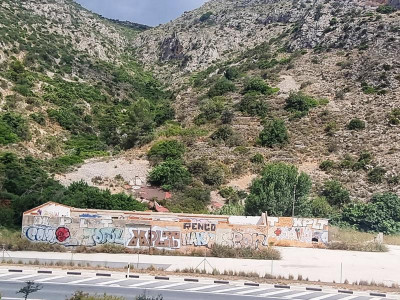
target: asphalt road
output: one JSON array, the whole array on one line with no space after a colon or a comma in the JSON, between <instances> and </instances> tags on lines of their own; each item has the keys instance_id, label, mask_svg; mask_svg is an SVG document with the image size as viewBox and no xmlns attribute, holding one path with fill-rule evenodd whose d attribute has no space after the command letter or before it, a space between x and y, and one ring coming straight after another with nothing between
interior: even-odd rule
<instances>
[{"instance_id":1,"label":"asphalt road","mask_svg":"<svg viewBox=\"0 0 400 300\"><path fill-rule=\"evenodd\" d=\"M194 299L217 300L228 299L232 300L245 299L252 300L250 299L291 300L378 300L381 298L365 296L342 294L310 291L290 289L281 289L270 286L262 286L256 287L243 285L188 282L180 281L168 281L149 279L127 279L123 277L115 278L107 278L88 276L75 276L48 274L30 274L0 273L0 292L2 296L2 300L16 300L22 299L22 295L15 293L29 280L39 283L44 287L39 291L30 295L28 299L33 300L63 300L68 299L75 291L81 291L92 294L102 294L107 293L108 295L121 296L129 300L134 300L136 296L145 293L149 296L153 296L162 295L165 300L181 300Z\"/></svg>"}]
</instances>

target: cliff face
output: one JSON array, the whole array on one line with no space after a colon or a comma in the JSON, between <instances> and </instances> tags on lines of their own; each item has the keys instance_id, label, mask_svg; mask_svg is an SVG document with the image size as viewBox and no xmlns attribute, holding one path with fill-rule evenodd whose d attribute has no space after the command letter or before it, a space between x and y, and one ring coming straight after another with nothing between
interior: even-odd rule
<instances>
[{"instance_id":1,"label":"cliff face","mask_svg":"<svg viewBox=\"0 0 400 300\"><path fill-rule=\"evenodd\" d=\"M177 91L177 100L174 105L179 119L186 126L197 126L199 117L211 106L209 89L231 68L237 68L242 76L233 80L237 90L225 94L225 109L233 111L234 116L231 127L243 140L239 147L245 146L247 153L243 154L231 145L217 143L211 139L199 138L190 143L190 159L205 157L229 165L233 174L237 168L243 168L240 174L252 171L248 158L257 153L262 153L267 160L292 162L312 175L317 190L321 183L329 178L339 179L351 190L354 197L367 200L373 192L391 190L400 191L398 183L400 171L400 140L399 127L390 123L390 116L400 105L400 65L397 57L400 52L400 15L396 10L399 0L360 1L356 0L325 1L267 0L216 0L208 2L199 9L186 13L176 20L140 34L133 42L137 57L156 73L158 77ZM280 88L280 92L262 99L270 107L266 120L276 117L285 120L290 132L290 143L282 148L264 148L255 143L263 126L260 118L250 115L239 108L243 100L245 77L260 76L271 86ZM314 109L305 117L296 119L284 108L290 91L300 91L319 99L327 99L328 104ZM345 167L347 160L358 160L364 150L373 156L364 170ZM385 169L384 179L372 184L367 174L378 167ZM365 130L348 130L348 123L355 118L365 121ZM200 126L211 133L222 126L222 121L217 119ZM336 166L328 171L322 171L319 167L324 160L332 160Z\"/></svg>"}]
</instances>

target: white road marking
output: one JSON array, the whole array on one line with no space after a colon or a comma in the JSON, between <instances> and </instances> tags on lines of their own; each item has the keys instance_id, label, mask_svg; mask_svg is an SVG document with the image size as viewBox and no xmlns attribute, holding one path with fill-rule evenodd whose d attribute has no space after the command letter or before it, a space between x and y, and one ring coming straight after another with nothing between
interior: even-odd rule
<instances>
[{"instance_id":1,"label":"white road marking","mask_svg":"<svg viewBox=\"0 0 400 300\"><path fill-rule=\"evenodd\" d=\"M15 281L24 279L38 276L38 274L29 274L31 275L26 275L14 278L11 278L7 280L9 281Z\"/></svg>"},{"instance_id":2,"label":"white road marking","mask_svg":"<svg viewBox=\"0 0 400 300\"><path fill-rule=\"evenodd\" d=\"M233 287L220 290L216 291L213 292L215 293L223 293L233 291L245 289L246 289L250 288L247 286L244 286L240 287Z\"/></svg>"},{"instance_id":3,"label":"white road marking","mask_svg":"<svg viewBox=\"0 0 400 300\"><path fill-rule=\"evenodd\" d=\"M67 283L68 284L76 284L89 281L94 280L99 278L91 277L91 278L87 278L81 279Z\"/></svg>"},{"instance_id":4,"label":"white road marking","mask_svg":"<svg viewBox=\"0 0 400 300\"><path fill-rule=\"evenodd\" d=\"M49 281L65 277L67 276L60 275L58 276L49 277L37 280L34 282L42 282Z\"/></svg>"},{"instance_id":5,"label":"white road marking","mask_svg":"<svg viewBox=\"0 0 400 300\"><path fill-rule=\"evenodd\" d=\"M285 298L292 299L290 298L295 298L301 296L308 295L316 292L310 291L306 291L308 292L303 292L291 295L285 296L283 297ZM314 300L314 298L311 298L311 300Z\"/></svg>"},{"instance_id":6,"label":"white road marking","mask_svg":"<svg viewBox=\"0 0 400 300\"><path fill-rule=\"evenodd\" d=\"M258 295L262 297L267 296L274 295L282 293L285 293L289 291L290 290L285 290L281 289L283 290L279 290L272 292L265 293L263 294Z\"/></svg>"},{"instance_id":7,"label":"white road marking","mask_svg":"<svg viewBox=\"0 0 400 300\"><path fill-rule=\"evenodd\" d=\"M269 289L265 287L263 288L259 288L251 290L246 291L242 291L235 293L238 294L243 295L255 292L259 292L264 291Z\"/></svg>"},{"instance_id":8,"label":"white road marking","mask_svg":"<svg viewBox=\"0 0 400 300\"><path fill-rule=\"evenodd\" d=\"M96 285L107 285L111 284L109 285L116 283L128 280L129 279L123 278L125 279L120 279L109 281L99 283Z\"/></svg>"},{"instance_id":9,"label":"white road marking","mask_svg":"<svg viewBox=\"0 0 400 300\"><path fill-rule=\"evenodd\" d=\"M164 289L172 287L179 286L187 284L187 282L174 282L176 283L172 283L165 285L156 287L158 288L156 289Z\"/></svg>"},{"instance_id":10,"label":"white road marking","mask_svg":"<svg viewBox=\"0 0 400 300\"><path fill-rule=\"evenodd\" d=\"M12 273L3 273L5 274L0 274L0 277L3 277L9 275L16 275Z\"/></svg>"},{"instance_id":11,"label":"white road marking","mask_svg":"<svg viewBox=\"0 0 400 300\"><path fill-rule=\"evenodd\" d=\"M187 291L197 291L210 288L221 286L222 285L211 284L213 285L209 285L193 288L185 290Z\"/></svg>"},{"instance_id":12,"label":"white road marking","mask_svg":"<svg viewBox=\"0 0 400 300\"><path fill-rule=\"evenodd\" d=\"M156 283L160 281L146 281L148 282L144 282L136 284L131 285L128 287L137 287L146 285Z\"/></svg>"},{"instance_id":13,"label":"white road marking","mask_svg":"<svg viewBox=\"0 0 400 300\"><path fill-rule=\"evenodd\" d=\"M352 295L342 298L338 299L340 300L348 300L359 297L358 295Z\"/></svg>"},{"instance_id":14,"label":"white road marking","mask_svg":"<svg viewBox=\"0 0 400 300\"><path fill-rule=\"evenodd\" d=\"M312 300L321 300L335 295L333 294L324 294L326 295L317 296L319 297L312 298Z\"/></svg>"}]
</instances>

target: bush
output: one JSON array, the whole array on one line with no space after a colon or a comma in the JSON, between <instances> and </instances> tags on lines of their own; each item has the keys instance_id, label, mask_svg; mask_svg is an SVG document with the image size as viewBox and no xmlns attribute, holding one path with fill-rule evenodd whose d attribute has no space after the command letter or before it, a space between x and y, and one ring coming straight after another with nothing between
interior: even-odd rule
<instances>
[{"instance_id":1,"label":"bush","mask_svg":"<svg viewBox=\"0 0 400 300\"><path fill-rule=\"evenodd\" d=\"M240 75L240 74L239 70L235 67L230 67L226 69L224 75L226 79L231 80L231 81L237 79Z\"/></svg>"},{"instance_id":2,"label":"bush","mask_svg":"<svg viewBox=\"0 0 400 300\"><path fill-rule=\"evenodd\" d=\"M225 78L221 78L209 89L208 94L208 95L210 98L218 96L221 96L229 92L232 92L236 90L236 88L233 82Z\"/></svg>"},{"instance_id":3,"label":"bush","mask_svg":"<svg viewBox=\"0 0 400 300\"><path fill-rule=\"evenodd\" d=\"M211 135L211 139L221 141L226 141L234 135L234 131L233 131L232 127L231 127L227 125L224 125L220 127Z\"/></svg>"},{"instance_id":4,"label":"bush","mask_svg":"<svg viewBox=\"0 0 400 300\"><path fill-rule=\"evenodd\" d=\"M245 215L245 209L243 205L238 203L236 204L226 204L216 211L215 212L216 215L222 215L237 216L241 216Z\"/></svg>"},{"instance_id":5,"label":"bush","mask_svg":"<svg viewBox=\"0 0 400 300\"><path fill-rule=\"evenodd\" d=\"M263 155L262 155L259 153L256 154L252 157L251 157L250 161L255 164L262 164L264 163L264 159Z\"/></svg>"},{"instance_id":6,"label":"bush","mask_svg":"<svg viewBox=\"0 0 400 300\"><path fill-rule=\"evenodd\" d=\"M204 175L203 178L204 183L205 183L212 186L218 186L222 185L225 181L225 172L223 168L221 166L215 165L216 166L211 166Z\"/></svg>"},{"instance_id":7,"label":"bush","mask_svg":"<svg viewBox=\"0 0 400 300\"><path fill-rule=\"evenodd\" d=\"M264 125L264 129L261 132L259 136L259 142L262 146L271 148L276 145L281 146L286 145L289 141L289 135L284 121L280 119L274 119L269 121Z\"/></svg>"},{"instance_id":8,"label":"bush","mask_svg":"<svg viewBox=\"0 0 400 300\"><path fill-rule=\"evenodd\" d=\"M337 130L337 123L334 121L330 121L326 126L324 130L325 131L327 135L332 136L334 135Z\"/></svg>"},{"instance_id":9,"label":"bush","mask_svg":"<svg viewBox=\"0 0 400 300\"><path fill-rule=\"evenodd\" d=\"M376 167L369 172L368 173L368 181L372 183L379 184L383 182L384 177L386 173L386 170L381 167Z\"/></svg>"},{"instance_id":10,"label":"bush","mask_svg":"<svg viewBox=\"0 0 400 300\"><path fill-rule=\"evenodd\" d=\"M187 169L183 164L181 160L167 160L154 168L149 174L149 180L150 182L159 186L163 186L165 185L170 186L174 188L181 188L189 184L192 180L191 175Z\"/></svg>"},{"instance_id":11,"label":"bush","mask_svg":"<svg viewBox=\"0 0 400 300\"><path fill-rule=\"evenodd\" d=\"M42 113L34 113L30 115L31 119L33 120L40 125L44 126L45 124L46 126L46 119L44 114Z\"/></svg>"},{"instance_id":12,"label":"bush","mask_svg":"<svg viewBox=\"0 0 400 300\"><path fill-rule=\"evenodd\" d=\"M278 91L275 87L275 89L268 86L266 82L261 78L257 77L253 77L247 79L244 86L244 93L253 92L257 92L266 95L270 95Z\"/></svg>"},{"instance_id":13,"label":"bush","mask_svg":"<svg viewBox=\"0 0 400 300\"><path fill-rule=\"evenodd\" d=\"M362 120L355 118L350 121L347 127L350 130L361 130L365 129L365 122Z\"/></svg>"},{"instance_id":14,"label":"bush","mask_svg":"<svg viewBox=\"0 0 400 300\"><path fill-rule=\"evenodd\" d=\"M325 181L321 195L325 197L329 204L333 206L340 207L350 202L350 195L349 191L342 186L341 183L335 180Z\"/></svg>"},{"instance_id":15,"label":"bush","mask_svg":"<svg viewBox=\"0 0 400 300\"><path fill-rule=\"evenodd\" d=\"M195 120L196 125L200 125L206 123L207 121L211 121L221 117L221 113L225 110L226 104L226 100L224 97L218 96L220 97L214 97L211 99L209 99L202 104L200 110L201 108L202 113L197 116Z\"/></svg>"},{"instance_id":16,"label":"bush","mask_svg":"<svg viewBox=\"0 0 400 300\"><path fill-rule=\"evenodd\" d=\"M286 100L286 104L285 109L289 111L297 114L300 116L306 115L309 111L310 109L315 107L318 106L318 101L316 100L312 97L307 95L302 92L298 92L296 93L292 92Z\"/></svg>"},{"instance_id":17,"label":"bush","mask_svg":"<svg viewBox=\"0 0 400 300\"><path fill-rule=\"evenodd\" d=\"M329 217L333 211L333 210L331 206L325 197L316 197L318 198L314 198L311 202L311 212L313 217L322 218L329 218Z\"/></svg>"},{"instance_id":18,"label":"bush","mask_svg":"<svg viewBox=\"0 0 400 300\"><path fill-rule=\"evenodd\" d=\"M151 161L157 160L178 159L182 158L185 152L185 148L183 144L178 141L174 140L166 140L168 141L163 141L159 142L152 146L147 155Z\"/></svg>"},{"instance_id":19,"label":"bush","mask_svg":"<svg viewBox=\"0 0 400 300\"><path fill-rule=\"evenodd\" d=\"M369 203L351 203L344 207L341 217L341 221L343 225L352 226L359 230L365 231L382 232L386 234L395 234L400 232L400 198L396 194L390 193L385 193L383 194L378 194L374 195Z\"/></svg>"},{"instance_id":20,"label":"bush","mask_svg":"<svg viewBox=\"0 0 400 300\"><path fill-rule=\"evenodd\" d=\"M126 299L122 297L110 296L105 294L101 295L90 295L89 293L85 293L81 291L78 291L74 293L71 298L66 299L69 300L126 300ZM136 299L145 300L151 300L154 298L147 298L149 297L141 298L136 297Z\"/></svg>"},{"instance_id":21,"label":"bush","mask_svg":"<svg viewBox=\"0 0 400 300\"><path fill-rule=\"evenodd\" d=\"M204 22L208 20L213 14L213 12L209 12L211 11L204 13L200 18L199 20L202 22Z\"/></svg>"},{"instance_id":22,"label":"bush","mask_svg":"<svg viewBox=\"0 0 400 300\"><path fill-rule=\"evenodd\" d=\"M394 125L399 125L400 123L400 108L394 108L390 113L388 117L389 117L389 124Z\"/></svg>"},{"instance_id":23,"label":"bush","mask_svg":"<svg viewBox=\"0 0 400 300\"><path fill-rule=\"evenodd\" d=\"M206 206L210 204L210 191L201 187L187 187L181 191L174 193L173 198L169 201L168 201L166 205L169 210L176 213L209 213Z\"/></svg>"},{"instance_id":24,"label":"bush","mask_svg":"<svg viewBox=\"0 0 400 300\"><path fill-rule=\"evenodd\" d=\"M376 11L379 13L384 14L388 14L392 13L396 11L396 8L393 7L389 5L382 5L378 7Z\"/></svg>"},{"instance_id":25,"label":"bush","mask_svg":"<svg viewBox=\"0 0 400 300\"><path fill-rule=\"evenodd\" d=\"M265 117L268 112L268 105L257 92L250 92L245 94L243 98L239 104L239 110L244 113L249 114L247 115L254 116Z\"/></svg>"},{"instance_id":26,"label":"bush","mask_svg":"<svg viewBox=\"0 0 400 300\"><path fill-rule=\"evenodd\" d=\"M335 166L335 165L334 161L328 160L323 161L320 165L319 168L324 171L328 171L334 168Z\"/></svg>"},{"instance_id":27,"label":"bush","mask_svg":"<svg viewBox=\"0 0 400 300\"><path fill-rule=\"evenodd\" d=\"M261 173L261 178L254 180L250 188L250 194L246 200L245 209L247 215L260 215L264 212L268 212L268 216L291 216L292 214L293 201L295 201L295 209L298 211L303 202L307 201L307 198L311 189L311 180L309 176L303 172L299 173L298 169L295 166L282 163L274 163L272 164L268 164Z\"/></svg>"},{"instance_id":28,"label":"bush","mask_svg":"<svg viewBox=\"0 0 400 300\"><path fill-rule=\"evenodd\" d=\"M281 255L279 251L271 247L264 248L260 249L244 248L235 248L227 246L220 245L218 244L214 244L211 249L211 256L215 257L226 258L246 258L251 259L274 260L281 260Z\"/></svg>"}]
</instances>

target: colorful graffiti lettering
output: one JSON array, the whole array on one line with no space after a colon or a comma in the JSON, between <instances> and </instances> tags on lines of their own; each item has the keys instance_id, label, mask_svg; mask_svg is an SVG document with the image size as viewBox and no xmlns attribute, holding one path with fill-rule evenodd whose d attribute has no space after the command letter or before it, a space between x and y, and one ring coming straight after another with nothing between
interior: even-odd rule
<instances>
[{"instance_id":1,"label":"colorful graffiti lettering","mask_svg":"<svg viewBox=\"0 0 400 300\"><path fill-rule=\"evenodd\" d=\"M233 230L224 234L223 233L221 245L224 245L236 248L245 248L260 249L264 247L268 246L268 239L266 235L255 232L244 233Z\"/></svg>"},{"instance_id":2,"label":"colorful graffiti lettering","mask_svg":"<svg viewBox=\"0 0 400 300\"><path fill-rule=\"evenodd\" d=\"M160 248L179 249L181 245L180 235L180 231L157 227L153 227L152 229L136 229L132 228L130 229L131 237L130 241L128 241L127 246L136 248L137 247L149 247Z\"/></svg>"},{"instance_id":3,"label":"colorful graffiti lettering","mask_svg":"<svg viewBox=\"0 0 400 300\"><path fill-rule=\"evenodd\" d=\"M55 234L56 228L49 226L42 225L40 226L31 226L27 227L24 229L27 239L34 242L41 242L54 243L56 242L56 238Z\"/></svg>"},{"instance_id":4,"label":"colorful graffiti lettering","mask_svg":"<svg viewBox=\"0 0 400 300\"><path fill-rule=\"evenodd\" d=\"M124 245L124 240L123 236L124 230L119 228L105 227L107 228L94 229L93 240L96 244L115 244Z\"/></svg>"},{"instance_id":5,"label":"colorful graffiti lettering","mask_svg":"<svg viewBox=\"0 0 400 300\"><path fill-rule=\"evenodd\" d=\"M201 246L205 247L210 248L215 244L216 236L216 234L211 232L191 232L187 233L182 233L182 245L185 246L189 245L197 247L201 247Z\"/></svg>"},{"instance_id":6,"label":"colorful graffiti lettering","mask_svg":"<svg viewBox=\"0 0 400 300\"><path fill-rule=\"evenodd\" d=\"M212 231L216 231L216 224L202 223L184 223L183 228L187 230L197 230Z\"/></svg>"}]
</instances>

